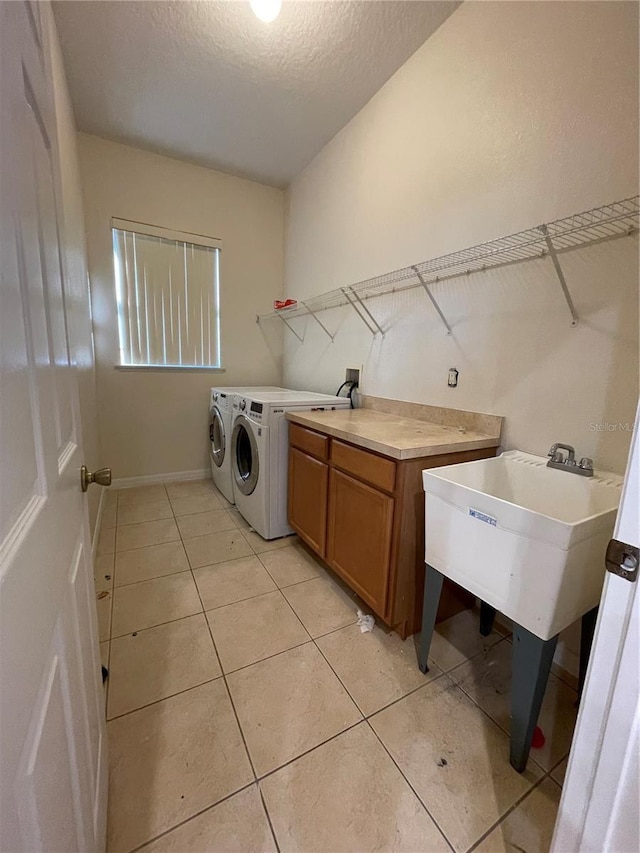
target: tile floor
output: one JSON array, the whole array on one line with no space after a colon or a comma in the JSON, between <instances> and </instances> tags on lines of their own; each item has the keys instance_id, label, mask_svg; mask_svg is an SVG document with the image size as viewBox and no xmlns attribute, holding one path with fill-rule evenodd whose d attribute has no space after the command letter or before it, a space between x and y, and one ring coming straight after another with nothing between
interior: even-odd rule
<instances>
[{"instance_id":1,"label":"tile floor","mask_svg":"<svg viewBox=\"0 0 640 853\"><path fill-rule=\"evenodd\" d=\"M540 720L547 744L533 752L526 772L519 776L508 763L510 638L497 632L482 639L474 612L465 612L439 625L432 647L432 667L425 677L417 668L413 644L380 628L362 635L356 623L357 598L339 584L295 537L270 543L260 539L208 481L193 481L107 492L95 570L102 658L110 670L106 691L110 763L108 846L109 851L291 851L295 853L361 853L365 851L548 851L576 715L574 689L552 674Z\"/></svg>"}]
</instances>

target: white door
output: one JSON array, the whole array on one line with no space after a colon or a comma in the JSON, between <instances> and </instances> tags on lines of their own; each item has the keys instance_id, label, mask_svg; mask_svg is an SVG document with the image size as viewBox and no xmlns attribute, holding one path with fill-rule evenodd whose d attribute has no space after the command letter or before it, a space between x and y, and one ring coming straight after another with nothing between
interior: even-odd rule
<instances>
[{"instance_id":1,"label":"white door","mask_svg":"<svg viewBox=\"0 0 640 853\"><path fill-rule=\"evenodd\" d=\"M574 738L552 846L553 853L637 853L640 848L640 598L638 584L607 572L591 657ZM636 419L629 463L614 535L617 540L638 547L640 543L640 443L638 437L640 418L640 407Z\"/></svg>"},{"instance_id":2,"label":"white door","mask_svg":"<svg viewBox=\"0 0 640 853\"><path fill-rule=\"evenodd\" d=\"M0 677L0 851L92 851L104 848L106 789L106 741L88 527L79 477L82 455L76 375L70 360L56 194L59 167L49 45L50 9L35 2L1 2L0 7Z\"/></svg>"}]
</instances>

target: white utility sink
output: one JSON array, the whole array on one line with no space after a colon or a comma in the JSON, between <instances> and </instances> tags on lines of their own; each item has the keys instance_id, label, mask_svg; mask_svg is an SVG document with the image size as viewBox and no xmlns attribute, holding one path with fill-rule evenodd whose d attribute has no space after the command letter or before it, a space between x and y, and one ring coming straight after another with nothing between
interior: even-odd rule
<instances>
[{"instance_id":1,"label":"white utility sink","mask_svg":"<svg viewBox=\"0 0 640 853\"><path fill-rule=\"evenodd\" d=\"M617 475L596 471L592 478L546 467L547 458L511 450L494 458L422 471L425 494L425 562L543 640L551 638L599 603L604 578L606 545L612 536L623 480Z\"/></svg>"}]
</instances>

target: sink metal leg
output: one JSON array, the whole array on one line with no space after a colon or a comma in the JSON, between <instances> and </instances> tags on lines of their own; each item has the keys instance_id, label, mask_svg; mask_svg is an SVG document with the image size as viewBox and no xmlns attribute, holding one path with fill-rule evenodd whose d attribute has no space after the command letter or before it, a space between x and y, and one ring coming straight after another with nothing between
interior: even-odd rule
<instances>
[{"instance_id":1,"label":"sink metal leg","mask_svg":"<svg viewBox=\"0 0 640 853\"><path fill-rule=\"evenodd\" d=\"M578 697L581 698L594 636L599 607L597 606L582 616L581 625L580 657L579 668L579 678Z\"/></svg>"},{"instance_id":2,"label":"sink metal leg","mask_svg":"<svg viewBox=\"0 0 640 853\"><path fill-rule=\"evenodd\" d=\"M441 573L425 563L425 579L422 616L422 623L418 649L418 667L424 673L428 673L428 657L440 599L444 577Z\"/></svg>"},{"instance_id":3,"label":"sink metal leg","mask_svg":"<svg viewBox=\"0 0 640 853\"><path fill-rule=\"evenodd\" d=\"M496 613L496 609L485 602L481 600L480 607L480 634L485 637L490 635L493 629Z\"/></svg>"},{"instance_id":4,"label":"sink metal leg","mask_svg":"<svg viewBox=\"0 0 640 853\"><path fill-rule=\"evenodd\" d=\"M557 636L545 641L539 638L521 626L514 623L513 638L511 716L510 763L519 772L523 772L526 767L534 731L540 711L557 642Z\"/></svg>"}]
</instances>

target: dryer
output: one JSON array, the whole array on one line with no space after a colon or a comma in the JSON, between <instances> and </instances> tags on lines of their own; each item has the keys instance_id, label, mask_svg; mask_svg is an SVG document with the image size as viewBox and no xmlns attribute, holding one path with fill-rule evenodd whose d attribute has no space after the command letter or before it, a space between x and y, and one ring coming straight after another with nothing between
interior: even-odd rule
<instances>
[{"instance_id":1,"label":"dryer","mask_svg":"<svg viewBox=\"0 0 640 853\"><path fill-rule=\"evenodd\" d=\"M273 539L294 533L287 522L288 428L287 411L327 410L350 408L350 399L309 392L283 391L252 394L237 394L234 398L231 446L231 469L236 506L247 522L265 539Z\"/></svg>"},{"instance_id":2,"label":"dryer","mask_svg":"<svg viewBox=\"0 0 640 853\"><path fill-rule=\"evenodd\" d=\"M235 386L233 387L218 387L210 389L209 422L210 462L214 484L229 502L234 503L230 458L231 428L233 409L233 401L236 393L246 393L281 392L287 390L274 386Z\"/></svg>"}]
</instances>

